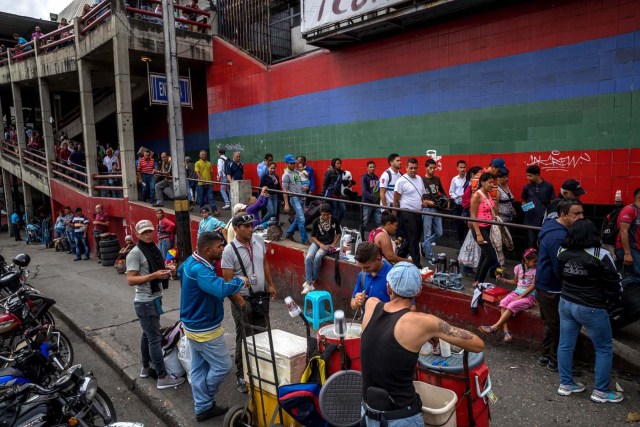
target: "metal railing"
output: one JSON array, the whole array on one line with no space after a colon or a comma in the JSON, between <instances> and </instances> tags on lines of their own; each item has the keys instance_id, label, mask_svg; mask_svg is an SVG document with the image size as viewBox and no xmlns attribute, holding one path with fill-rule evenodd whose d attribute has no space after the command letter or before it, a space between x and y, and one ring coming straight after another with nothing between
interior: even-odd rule
<instances>
[{"instance_id":1,"label":"metal railing","mask_svg":"<svg viewBox=\"0 0 640 427\"><path fill-rule=\"evenodd\" d=\"M75 37L72 33L74 25L70 24L66 26L53 31L42 36L41 38L37 39L36 47L38 54L48 52L50 52L52 48L65 47L75 43ZM61 36L67 32L67 36L63 36Z\"/></svg>"},{"instance_id":2,"label":"metal railing","mask_svg":"<svg viewBox=\"0 0 640 427\"><path fill-rule=\"evenodd\" d=\"M209 12L202 10L176 4L174 4L174 9L192 16L197 15L195 19L187 19L179 17L174 18L176 22L188 27L183 29L188 29L191 27L195 27L205 29L210 29L211 27L207 22L197 21L197 17L200 16L208 19L211 16ZM138 7L131 6L127 3L126 10L127 12L152 18L153 19L145 18L145 19L151 22L161 24L163 15L159 13ZM161 5L162 4L160 0L146 0L146 3Z\"/></svg>"},{"instance_id":3,"label":"metal railing","mask_svg":"<svg viewBox=\"0 0 640 427\"><path fill-rule=\"evenodd\" d=\"M94 29L112 15L111 4L111 0L104 0L96 5L86 14L80 17L80 23L83 27L80 31L81 35L85 35Z\"/></svg>"},{"instance_id":4,"label":"metal railing","mask_svg":"<svg viewBox=\"0 0 640 427\"><path fill-rule=\"evenodd\" d=\"M52 167L51 172L54 176L53 178L66 182L74 184L80 187L86 192L88 190L89 186L87 182L87 175L85 166L77 165L72 163L66 164L54 161L50 162Z\"/></svg>"},{"instance_id":5,"label":"metal railing","mask_svg":"<svg viewBox=\"0 0 640 427\"><path fill-rule=\"evenodd\" d=\"M16 47L10 49L13 54L11 55L11 59L16 61L20 61L29 57L35 54L35 48L36 44L34 39L28 42L20 45L16 45Z\"/></svg>"},{"instance_id":6,"label":"metal railing","mask_svg":"<svg viewBox=\"0 0 640 427\"><path fill-rule=\"evenodd\" d=\"M43 150L39 150L30 148L21 148L21 155L23 163L33 168L37 169L38 172L44 172L45 176L47 173L47 165L46 156Z\"/></svg>"},{"instance_id":7,"label":"metal railing","mask_svg":"<svg viewBox=\"0 0 640 427\"><path fill-rule=\"evenodd\" d=\"M6 155L10 157L14 160L19 163L20 161L20 152L18 144L12 141L8 140L0 140L0 149L2 152L3 156Z\"/></svg>"},{"instance_id":8,"label":"metal railing","mask_svg":"<svg viewBox=\"0 0 640 427\"><path fill-rule=\"evenodd\" d=\"M98 191L100 197L106 197L119 198L123 197L123 192L124 188L121 173L92 174L92 178L94 183L92 187L94 190ZM106 186L103 181L108 181Z\"/></svg>"}]
</instances>

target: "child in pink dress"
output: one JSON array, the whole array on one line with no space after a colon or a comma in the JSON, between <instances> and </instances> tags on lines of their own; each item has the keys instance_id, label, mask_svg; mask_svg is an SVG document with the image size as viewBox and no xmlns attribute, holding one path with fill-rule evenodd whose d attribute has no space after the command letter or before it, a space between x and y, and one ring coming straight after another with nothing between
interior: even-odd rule
<instances>
[{"instance_id":1,"label":"child in pink dress","mask_svg":"<svg viewBox=\"0 0 640 427\"><path fill-rule=\"evenodd\" d=\"M497 280L506 283L517 285L516 289L510 293L500 302L501 316L495 324L488 326L480 326L480 331L484 333L495 333L502 326L504 334L504 341L509 342L512 338L508 328L508 320L519 313L532 307L536 304L535 291L535 280L537 257L537 251L534 249L527 249L523 255L523 262L514 268L514 279L507 279L497 275Z\"/></svg>"}]
</instances>

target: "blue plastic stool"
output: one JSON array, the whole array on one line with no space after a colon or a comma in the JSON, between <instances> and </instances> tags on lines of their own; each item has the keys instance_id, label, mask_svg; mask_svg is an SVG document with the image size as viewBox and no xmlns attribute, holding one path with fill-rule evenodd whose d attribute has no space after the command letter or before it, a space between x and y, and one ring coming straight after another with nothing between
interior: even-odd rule
<instances>
[{"instance_id":1,"label":"blue plastic stool","mask_svg":"<svg viewBox=\"0 0 640 427\"><path fill-rule=\"evenodd\" d=\"M324 322L332 322L334 317L334 311L332 298L329 292L322 290L310 291L305 297L304 304L304 310L303 312L306 318L312 325L313 329L317 330L320 328L320 324Z\"/></svg>"}]
</instances>

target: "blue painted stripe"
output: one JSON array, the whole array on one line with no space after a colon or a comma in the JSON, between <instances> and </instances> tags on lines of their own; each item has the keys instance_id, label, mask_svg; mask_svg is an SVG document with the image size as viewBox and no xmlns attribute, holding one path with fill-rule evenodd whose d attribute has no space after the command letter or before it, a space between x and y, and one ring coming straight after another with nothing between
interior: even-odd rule
<instances>
[{"instance_id":1,"label":"blue painted stripe","mask_svg":"<svg viewBox=\"0 0 640 427\"><path fill-rule=\"evenodd\" d=\"M640 89L640 31L542 50L365 83L298 96L209 115L209 132L211 140L294 129L451 111L518 104L623 92Z\"/></svg>"}]
</instances>

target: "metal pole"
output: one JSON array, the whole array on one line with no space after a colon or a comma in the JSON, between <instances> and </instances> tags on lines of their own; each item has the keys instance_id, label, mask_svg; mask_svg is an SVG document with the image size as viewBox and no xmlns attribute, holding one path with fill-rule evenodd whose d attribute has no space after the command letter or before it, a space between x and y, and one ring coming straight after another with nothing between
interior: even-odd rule
<instances>
[{"instance_id":1,"label":"metal pole","mask_svg":"<svg viewBox=\"0 0 640 427\"><path fill-rule=\"evenodd\" d=\"M186 170L184 166L184 142L180 95L179 72L178 67L174 9L173 1L162 0L163 10L164 40L165 44L165 60L167 88L167 105L169 138L172 161L172 170L176 223L178 254L178 261L182 263L192 252L191 242L189 206L187 196L187 189Z\"/></svg>"}]
</instances>

